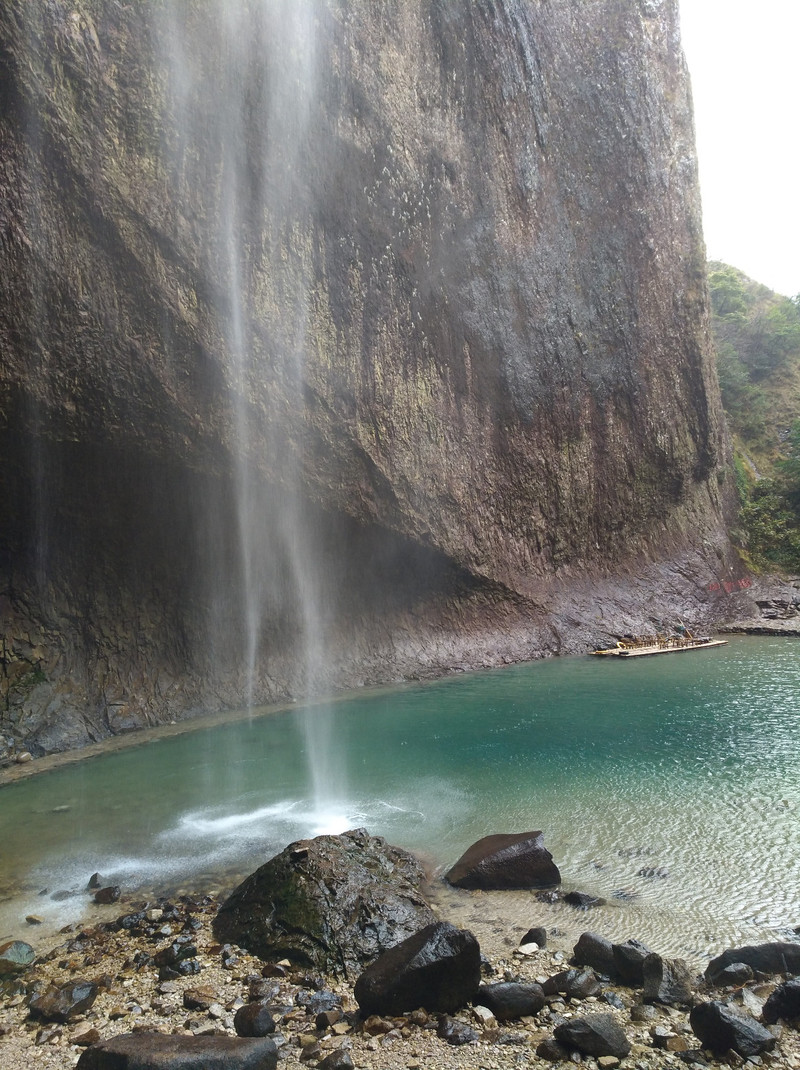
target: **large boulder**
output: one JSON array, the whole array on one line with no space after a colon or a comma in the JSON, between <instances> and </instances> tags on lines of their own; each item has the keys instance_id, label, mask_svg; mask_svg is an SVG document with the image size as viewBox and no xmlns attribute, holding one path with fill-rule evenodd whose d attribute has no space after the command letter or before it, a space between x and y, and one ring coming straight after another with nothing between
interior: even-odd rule
<instances>
[{"instance_id":1,"label":"large boulder","mask_svg":"<svg viewBox=\"0 0 800 1070\"><path fill-rule=\"evenodd\" d=\"M560 873L549 851L544 847L542 830L517 834L497 834L484 837L472 845L446 874L446 881L459 888L491 890L543 888L559 885L561 880Z\"/></svg>"},{"instance_id":2,"label":"large boulder","mask_svg":"<svg viewBox=\"0 0 800 1070\"><path fill-rule=\"evenodd\" d=\"M690 1014L690 1026L704 1048L720 1053L733 1050L746 1059L772 1050L776 1042L776 1037L749 1014L719 1000L695 1005Z\"/></svg>"},{"instance_id":3,"label":"large boulder","mask_svg":"<svg viewBox=\"0 0 800 1070\"><path fill-rule=\"evenodd\" d=\"M337 835L294 842L245 880L221 906L212 926L219 939L236 944L265 959L287 958L301 965L353 977L385 951L436 920L420 889L425 876L420 863L411 855L360 829Z\"/></svg>"},{"instance_id":4,"label":"large boulder","mask_svg":"<svg viewBox=\"0 0 800 1070\"><path fill-rule=\"evenodd\" d=\"M218 1036L184 1036L139 1032L135 1034L125 1034L105 1040L86 1049L78 1061L76 1070L275 1070L278 1059L277 1047L271 1039Z\"/></svg>"},{"instance_id":5,"label":"large boulder","mask_svg":"<svg viewBox=\"0 0 800 1070\"><path fill-rule=\"evenodd\" d=\"M451 1013L471 1001L479 990L481 965L479 944L471 932L458 929L445 921L427 927L383 954L357 978L354 994L363 1015L396 1015L422 1007L430 1012Z\"/></svg>"},{"instance_id":6,"label":"large boulder","mask_svg":"<svg viewBox=\"0 0 800 1070\"><path fill-rule=\"evenodd\" d=\"M710 961L705 972L706 980L712 984L718 983L724 970L730 965L741 963L756 971L766 974L786 973L795 975L800 973L800 943L786 942L773 942L757 945L750 945L727 950Z\"/></svg>"}]
</instances>

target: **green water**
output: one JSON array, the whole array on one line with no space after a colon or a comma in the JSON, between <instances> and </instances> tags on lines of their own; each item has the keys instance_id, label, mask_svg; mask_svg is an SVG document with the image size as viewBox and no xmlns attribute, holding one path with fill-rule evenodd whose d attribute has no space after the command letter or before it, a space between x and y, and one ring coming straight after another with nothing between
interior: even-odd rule
<instances>
[{"instance_id":1,"label":"green water","mask_svg":"<svg viewBox=\"0 0 800 1070\"><path fill-rule=\"evenodd\" d=\"M1 936L28 910L66 912L71 906L34 893L42 889L81 888L94 870L124 887L225 882L222 874L247 873L295 838L361 825L446 867L474 840L489 833L542 829L567 886L605 896L610 905L582 926L648 939L665 953L701 954L730 942L774 937L800 922L800 736L800 649L792 638L747 638L718 649L632 661L566 658L348 697L327 707L247 720L119 751L0 789L0 883L26 894L9 899L0 923ZM324 805L314 801L306 764L304 723L329 718L336 780Z\"/></svg>"}]
</instances>

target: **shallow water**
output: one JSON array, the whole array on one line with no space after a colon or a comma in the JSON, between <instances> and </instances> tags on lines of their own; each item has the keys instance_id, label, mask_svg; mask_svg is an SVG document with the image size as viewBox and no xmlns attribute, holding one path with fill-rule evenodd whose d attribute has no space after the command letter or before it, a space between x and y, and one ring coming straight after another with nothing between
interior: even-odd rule
<instances>
[{"instance_id":1,"label":"shallow water","mask_svg":"<svg viewBox=\"0 0 800 1070\"><path fill-rule=\"evenodd\" d=\"M111 753L0 789L0 896L0 935L20 935L25 913L34 912L53 925L84 908L84 897L54 903L51 892L83 888L93 871L122 886L224 885L232 874L250 871L295 838L361 825L445 868L474 840L491 832L542 829L566 885L608 898L609 906L580 919L579 928L593 928L617 939L635 935L663 952L697 958L729 944L772 938L800 922L800 762L800 647L788 638L736 638L725 648L630 661L567 658L351 696L326 706L240 721ZM314 802L306 764L303 720L328 718L345 793L320 807ZM526 894L495 896L489 909L523 923L570 924L575 914L563 907L548 912Z\"/></svg>"}]
</instances>

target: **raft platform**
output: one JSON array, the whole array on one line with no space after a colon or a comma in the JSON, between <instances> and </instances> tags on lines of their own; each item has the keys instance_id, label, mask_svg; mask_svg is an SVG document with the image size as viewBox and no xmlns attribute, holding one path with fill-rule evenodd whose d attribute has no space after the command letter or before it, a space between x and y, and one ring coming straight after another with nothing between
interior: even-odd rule
<instances>
[{"instance_id":1,"label":"raft platform","mask_svg":"<svg viewBox=\"0 0 800 1070\"><path fill-rule=\"evenodd\" d=\"M698 650L727 645L727 640L712 638L679 638L671 637L663 640L642 640L620 641L616 647L591 651L593 655L599 656L627 658L686 652L693 650Z\"/></svg>"}]
</instances>

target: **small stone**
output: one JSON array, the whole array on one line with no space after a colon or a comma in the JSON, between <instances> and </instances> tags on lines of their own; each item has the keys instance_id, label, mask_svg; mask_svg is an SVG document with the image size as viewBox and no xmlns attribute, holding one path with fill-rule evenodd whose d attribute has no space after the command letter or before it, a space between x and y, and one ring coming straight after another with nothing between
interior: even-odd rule
<instances>
[{"instance_id":1,"label":"small stone","mask_svg":"<svg viewBox=\"0 0 800 1070\"><path fill-rule=\"evenodd\" d=\"M325 1057L322 1061L320 1065L321 1070L353 1070L354 1064L351 1056L349 1052L341 1048L339 1048Z\"/></svg>"},{"instance_id":2,"label":"small stone","mask_svg":"<svg viewBox=\"0 0 800 1070\"><path fill-rule=\"evenodd\" d=\"M539 944L534 942L528 942L530 943L521 944L515 953L521 955L519 956L528 957L534 955L540 950Z\"/></svg>"},{"instance_id":3,"label":"small stone","mask_svg":"<svg viewBox=\"0 0 800 1070\"><path fill-rule=\"evenodd\" d=\"M450 1045L459 1046L475 1042L480 1038L477 1032L467 1025L447 1015L440 1015L436 1034Z\"/></svg>"},{"instance_id":4,"label":"small stone","mask_svg":"<svg viewBox=\"0 0 800 1070\"><path fill-rule=\"evenodd\" d=\"M27 924L32 926L39 925L43 923L43 919L36 915L31 914L26 916L25 920Z\"/></svg>"},{"instance_id":5,"label":"small stone","mask_svg":"<svg viewBox=\"0 0 800 1070\"><path fill-rule=\"evenodd\" d=\"M520 942L520 946L528 944L536 944L540 949L544 949L547 944L547 930L543 927L539 926L530 929L525 935Z\"/></svg>"},{"instance_id":6,"label":"small stone","mask_svg":"<svg viewBox=\"0 0 800 1070\"><path fill-rule=\"evenodd\" d=\"M106 905L114 903L118 901L121 894L121 890L119 886L108 886L97 891L94 896L94 902L99 905Z\"/></svg>"},{"instance_id":7,"label":"small stone","mask_svg":"<svg viewBox=\"0 0 800 1070\"><path fill-rule=\"evenodd\" d=\"M212 1005L218 1001L218 994L216 990L210 987L198 987L188 989L184 992L182 1001L185 1008L189 1010L200 1010L207 1011ZM165 982L164 984L172 984L172 991L176 991L177 987L174 982ZM159 991L163 991L163 986L159 986Z\"/></svg>"},{"instance_id":8,"label":"small stone","mask_svg":"<svg viewBox=\"0 0 800 1070\"><path fill-rule=\"evenodd\" d=\"M27 751L23 751L16 755L15 760L17 764L25 764L30 762L34 759L31 753Z\"/></svg>"},{"instance_id":9,"label":"small stone","mask_svg":"<svg viewBox=\"0 0 800 1070\"><path fill-rule=\"evenodd\" d=\"M90 1027L84 1031L71 1037L71 1043L78 1046L84 1047L88 1047L99 1042L101 1038L99 1031L94 1027Z\"/></svg>"}]
</instances>

